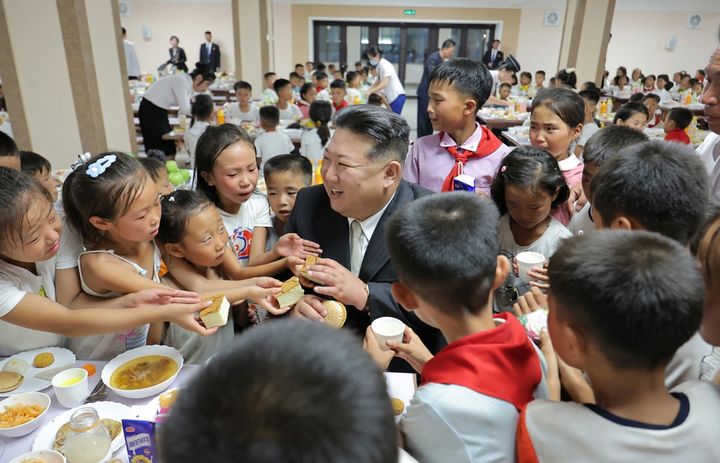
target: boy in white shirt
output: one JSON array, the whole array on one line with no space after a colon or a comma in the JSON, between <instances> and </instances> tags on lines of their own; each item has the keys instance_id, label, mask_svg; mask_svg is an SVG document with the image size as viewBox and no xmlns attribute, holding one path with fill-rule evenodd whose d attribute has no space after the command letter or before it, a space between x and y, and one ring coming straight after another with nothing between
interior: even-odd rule
<instances>
[{"instance_id":1,"label":"boy in white shirt","mask_svg":"<svg viewBox=\"0 0 720 463\"><path fill-rule=\"evenodd\" d=\"M361 91L361 74L357 72L353 71L349 71L346 75L346 96L345 98L349 105L364 104L365 100L363 93Z\"/></svg>"},{"instance_id":2,"label":"boy in white shirt","mask_svg":"<svg viewBox=\"0 0 720 463\"><path fill-rule=\"evenodd\" d=\"M292 103L293 97L293 93L292 84L287 79L277 79L274 83L274 89L278 97L276 105L279 111L279 116L280 120L298 121L303 117L299 107Z\"/></svg>"},{"instance_id":3,"label":"boy in white shirt","mask_svg":"<svg viewBox=\"0 0 720 463\"><path fill-rule=\"evenodd\" d=\"M550 279L548 327L555 353L567 364L582 371L589 377L596 402L586 404L537 400L526 406L518 422L517 437L518 462L560 461L667 462L715 462L720 460L720 386L698 381L689 381L670 391L664 386L665 368L677 350L697 332L702 318L704 289L703 279L692 256L679 243L658 234L642 231L602 231L593 236L575 237L564 242L550 260L548 271Z\"/></svg>"},{"instance_id":4,"label":"boy in white shirt","mask_svg":"<svg viewBox=\"0 0 720 463\"><path fill-rule=\"evenodd\" d=\"M574 154L580 158L583 152L583 148L588 140L599 130L599 128L594 118L597 105L600 99L600 91L596 90L584 90L579 92L579 96L584 100L585 106L585 115L582 130L580 136L577 140L575 145Z\"/></svg>"},{"instance_id":5,"label":"boy in white shirt","mask_svg":"<svg viewBox=\"0 0 720 463\"><path fill-rule=\"evenodd\" d=\"M252 85L245 81L239 81L234 84L234 89L236 93L237 101L229 104L225 115L227 120L234 123L237 122L257 122L259 119L259 113L257 107L251 104L252 92Z\"/></svg>"},{"instance_id":6,"label":"boy in white shirt","mask_svg":"<svg viewBox=\"0 0 720 463\"><path fill-rule=\"evenodd\" d=\"M268 72L264 74L264 84L265 88L262 94L263 104L274 104L278 101L278 96L274 89L274 82L276 81L277 77L275 72Z\"/></svg>"},{"instance_id":7,"label":"boy in white shirt","mask_svg":"<svg viewBox=\"0 0 720 463\"><path fill-rule=\"evenodd\" d=\"M329 85L328 75L323 71L318 71L313 74L313 80L314 78L317 90L317 94L315 98L318 101L331 101L330 95L327 89Z\"/></svg>"},{"instance_id":8,"label":"boy in white shirt","mask_svg":"<svg viewBox=\"0 0 720 463\"><path fill-rule=\"evenodd\" d=\"M254 144L256 149L256 153L261 171L263 170L265 162L272 157L282 154L289 154L293 152L294 146L289 136L276 130L280 118L278 108L274 106L265 106L260 109L260 123L261 127L265 132L258 136L255 140Z\"/></svg>"}]
</instances>

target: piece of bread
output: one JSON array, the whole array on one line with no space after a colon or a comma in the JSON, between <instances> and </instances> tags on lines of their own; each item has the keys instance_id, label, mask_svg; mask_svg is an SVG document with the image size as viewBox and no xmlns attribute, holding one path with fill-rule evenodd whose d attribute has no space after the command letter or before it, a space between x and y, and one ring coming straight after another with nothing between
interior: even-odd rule
<instances>
[{"instance_id":1,"label":"piece of bread","mask_svg":"<svg viewBox=\"0 0 720 463\"><path fill-rule=\"evenodd\" d=\"M393 410L395 416L398 416L402 414L405 408L405 404L404 403L401 399L395 398L391 398L391 403Z\"/></svg>"},{"instance_id":2,"label":"piece of bread","mask_svg":"<svg viewBox=\"0 0 720 463\"><path fill-rule=\"evenodd\" d=\"M208 328L212 328L227 325L230 303L224 295L221 294L211 297L212 304L208 307L200 312L200 317L204 325Z\"/></svg>"},{"instance_id":3,"label":"piece of bread","mask_svg":"<svg viewBox=\"0 0 720 463\"><path fill-rule=\"evenodd\" d=\"M283 283L281 291L275 295L280 308L291 307L295 305L304 295L304 291L301 286L297 277L293 277Z\"/></svg>"},{"instance_id":4,"label":"piece of bread","mask_svg":"<svg viewBox=\"0 0 720 463\"><path fill-rule=\"evenodd\" d=\"M311 266L316 264L319 259L319 257L311 255L311 256L306 257L304 264L300 272L301 276L306 279L312 282L319 284L324 284L324 282L319 280L312 277L308 274L309 269Z\"/></svg>"},{"instance_id":5,"label":"piece of bread","mask_svg":"<svg viewBox=\"0 0 720 463\"><path fill-rule=\"evenodd\" d=\"M341 328L344 324L347 318L347 314L346 307L341 303L337 301L331 300L327 300L322 303L326 310L327 310L327 314L324 319L324 323L337 328Z\"/></svg>"},{"instance_id":6,"label":"piece of bread","mask_svg":"<svg viewBox=\"0 0 720 463\"><path fill-rule=\"evenodd\" d=\"M41 352L34 357L33 362L33 366L36 368L44 368L49 366L53 364L55 359L53 354L49 352Z\"/></svg>"},{"instance_id":7,"label":"piece of bread","mask_svg":"<svg viewBox=\"0 0 720 463\"><path fill-rule=\"evenodd\" d=\"M18 388L22 383L25 377L17 372L3 371L0 374L0 393L10 392Z\"/></svg>"}]
</instances>

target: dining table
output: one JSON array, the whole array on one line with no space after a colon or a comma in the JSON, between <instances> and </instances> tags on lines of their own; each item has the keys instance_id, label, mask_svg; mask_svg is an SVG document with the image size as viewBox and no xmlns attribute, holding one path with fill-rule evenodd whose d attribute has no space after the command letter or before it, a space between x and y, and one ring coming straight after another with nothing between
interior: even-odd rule
<instances>
[{"instance_id":1,"label":"dining table","mask_svg":"<svg viewBox=\"0 0 720 463\"><path fill-rule=\"evenodd\" d=\"M59 404L51 386L41 391L50 396L51 402L48 412L39 418L42 422L39 427L29 434L21 437L11 438L0 436L0 440L6 444L4 453L0 454L0 462L6 462L32 450L33 444L38 434L44 426L54 418L68 410ZM402 400L408 406L417 386L416 375L409 373L385 373L386 382L389 396ZM146 408L160 393L153 396L141 399L131 399L118 395L108 388L104 402L114 402L124 404L136 413L141 407ZM165 390L177 388L181 389L189 383L195 375L202 371L204 365L192 364L184 364L173 383ZM93 364L97 371L88 378L90 391L101 381L101 374L102 370L108 362L79 360L75 366L79 367L89 364ZM129 462L126 448L124 445L113 454L113 460L125 463Z\"/></svg>"}]
</instances>

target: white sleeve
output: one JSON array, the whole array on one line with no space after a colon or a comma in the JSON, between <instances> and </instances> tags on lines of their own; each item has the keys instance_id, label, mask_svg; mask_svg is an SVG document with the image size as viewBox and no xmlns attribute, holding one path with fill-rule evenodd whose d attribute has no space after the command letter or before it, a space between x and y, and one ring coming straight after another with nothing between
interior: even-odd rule
<instances>
[{"instance_id":1,"label":"white sleeve","mask_svg":"<svg viewBox=\"0 0 720 463\"><path fill-rule=\"evenodd\" d=\"M270 216L270 207L266 196L262 194L257 194L252 196L251 200L253 201L253 228L262 227L272 228L272 224Z\"/></svg>"},{"instance_id":2,"label":"white sleeve","mask_svg":"<svg viewBox=\"0 0 720 463\"><path fill-rule=\"evenodd\" d=\"M0 319L6 315L16 307L27 294L27 292L20 289L14 284L3 277L0 281Z\"/></svg>"},{"instance_id":3,"label":"white sleeve","mask_svg":"<svg viewBox=\"0 0 720 463\"><path fill-rule=\"evenodd\" d=\"M56 268L59 270L75 268L78 266L78 259L80 254L83 250L83 245L79 233L68 223L66 218L63 213L60 218L62 226L62 231L59 250L57 255Z\"/></svg>"},{"instance_id":4,"label":"white sleeve","mask_svg":"<svg viewBox=\"0 0 720 463\"><path fill-rule=\"evenodd\" d=\"M290 136L286 134L285 133L285 138L287 149L288 150L287 153L292 153L295 148L295 147Z\"/></svg>"}]
</instances>

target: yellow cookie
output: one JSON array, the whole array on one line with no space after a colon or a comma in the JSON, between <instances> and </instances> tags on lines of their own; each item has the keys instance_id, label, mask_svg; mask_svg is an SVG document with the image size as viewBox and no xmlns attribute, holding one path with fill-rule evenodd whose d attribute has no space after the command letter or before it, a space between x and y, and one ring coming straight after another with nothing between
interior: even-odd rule
<instances>
[{"instance_id":1,"label":"yellow cookie","mask_svg":"<svg viewBox=\"0 0 720 463\"><path fill-rule=\"evenodd\" d=\"M391 398L391 402L393 410L395 416L401 415L404 411L405 405L403 401L397 398Z\"/></svg>"},{"instance_id":2,"label":"yellow cookie","mask_svg":"<svg viewBox=\"0 0 720 463\"><path fill-rule=\"evenodd\" d=\"M53 364L55 359L53 354L48 352L43 352L36 355L33 360L33 366L36 368L44 368L49 366Z\"/></svg>"}]
</instances>

